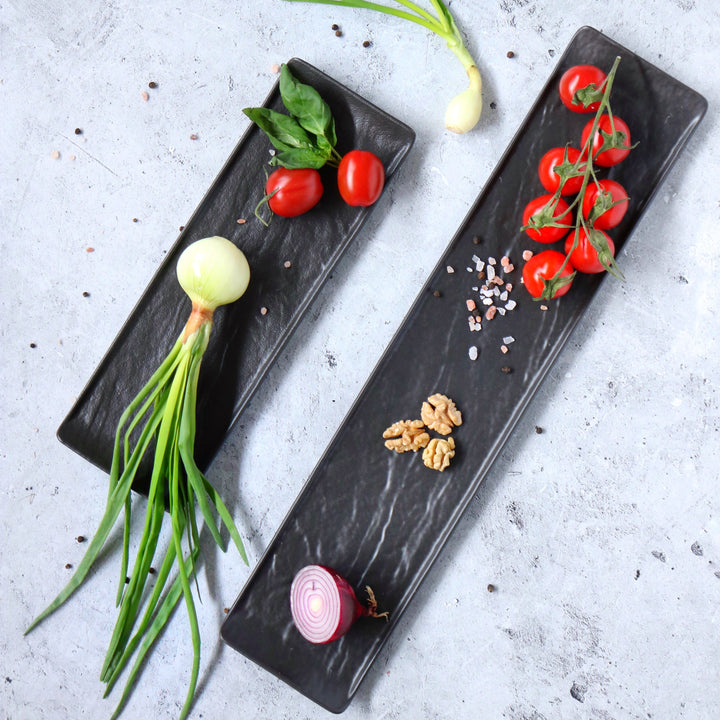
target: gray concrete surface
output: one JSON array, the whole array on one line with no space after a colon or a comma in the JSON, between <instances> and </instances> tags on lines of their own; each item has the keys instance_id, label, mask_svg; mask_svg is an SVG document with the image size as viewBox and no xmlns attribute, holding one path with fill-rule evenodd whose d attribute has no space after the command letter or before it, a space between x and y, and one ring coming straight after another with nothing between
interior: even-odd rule
<instances>
[{"instance_id":1,"label":"gray concrete surface","mask_svg":"<svg viewBox=\"0 0 720 720\"><path fill-rule=\"evenodd\" d=\"M707 96L711 109L631 239L622 258L627 284L606 283L345 715L356 718L650 719L711 720L720 716L720 583L718 233L720 215L718 3L713 0L649 0L645 3L530 0L457 0L452 6L485 75L485 114L476 132L459 138L442 130L444 102L464 85L462 70L438 39L411 25L365 13L271 0L237 3L6 0L0 3L0 222L1 384L0 395L0 715L3 720L108 718L114 706L97 678L112 625L116 559L112 553L70 603L27 638L22 630L64 583L83 550L74 538L93 533L104 498L105 476L56 441L55 430L248 122L240 108L261 102L275 78L270 66L297 55L316 65L416 128L418 141L395 184L337 270L210 469L214 479L237 497L253 563L259 558L311 469L578 26L591 24ZM325 712L221 643L217 628L249 573L235 554L211 552L200 574L201 680L192 718L325 718ZM146 667L125 718L175 718L184 696L191 658L186 622L179 613Z\"/></svg>"}]
</instances>

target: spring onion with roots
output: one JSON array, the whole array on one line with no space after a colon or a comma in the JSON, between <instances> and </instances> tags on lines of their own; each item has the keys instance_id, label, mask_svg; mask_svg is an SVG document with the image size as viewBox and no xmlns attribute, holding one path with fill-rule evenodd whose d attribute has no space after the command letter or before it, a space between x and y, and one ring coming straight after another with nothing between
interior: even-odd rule
<instances>
[{"instance_id":1,"label":"spring onion with roots","mask_svg":"<svg viewBox=\"0 0 720 720\"><path fill-rule=\"evenodd\" d=\"M476 62L465 46L459 29L449 9L442 0L429 0L438 15L429 12L410 0L394 0L402 9L364 0L285 0L291 2L310 2L341 7L360 8L372 10L413 22L431 31L441 37L463 65L469 79L469 87L451 100L446 110L445 123L447 129L456 133L464 133L474 128L480 118L482 107L482 80Z\"/></svg>"},{"instance_id":2,"label":"spring onion with roots","mask_svg":"<svg viewBox=\"0 0 720 720\"><path fill-rule=\"evenodd\" d=\"M64 603L82 583L105 544L119 516L124 510L124 532L119 585L117 595L118 616L100 677L107 686L106 697L134 654L135 660L113 718L119 715L125 704L144 659L182 596L187 608L193 647L193 661L188 693L179 718L187 717L197 683L200 653L200 636L191 586L196 577L196 562L199 556L199 534L195 506L199 506L206 525L220 548L225 549L212 509L212 505L246 563L246 557L240 535L222 499L194 462L197 386L202 357L208 345L215 308L236 301L248 287L250 272L244 253L223 237L209 237L192 243L182 253L177 264L177 279L192 302L192 310L182 333L169 354L121 416L115 436L106 508L96 533L69 583L28 628L27 633ZM149 450L154 454L144 524L133 568L129 573L131 488L142 459ZM143 598L166 514L171 520L171 538L141 617ZM170 574L176 564L178 573L163 596Z\"/></svg>"},{"instance_id":3,"label":"spring onion with roots","mask_svg":"<svg viewBox=\"0 0 720 720\"><path fill-rule=\"evenodd\" d=\"M369 600L365 606L359 602L351 585L333 569L320 565L308 565L298 572L292 582L290 594L290 607L294 624L304 638L313 644L325 644L341 638L360 617L388 617L388 612L378 613L376 600L370 587L365 587Z\"/></svg>"}]
</instances>

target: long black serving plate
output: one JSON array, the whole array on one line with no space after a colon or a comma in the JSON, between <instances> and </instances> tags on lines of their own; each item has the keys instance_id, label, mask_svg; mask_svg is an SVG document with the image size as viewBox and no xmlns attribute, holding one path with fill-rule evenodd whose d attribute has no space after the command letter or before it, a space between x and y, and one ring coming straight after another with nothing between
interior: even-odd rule
<instances>
[{"instance_id":1,"label":"long black serving plate","mask_svg":"<svg viewBox=\"0 0 720 720\"><path fill-rule=\"evenodd\" d=\"M156 368L179 335L190 312L190 304L176 280L175 265L182 250L193 241L211 235L226 236L245 252L252 272L249 289L239 301L215 312L215 325L201 371L197 412L196 461L205 469L332 270L374 208L351 207L340 199L333 169L321 170L325 191L320 203L306 215L290 219L275 216L267 228L254 217L254 209L263 196L271 146L265 135L253 124L245 133L170 251L59 429L58 439L89 460L109 472L116 424L122 412ZM335 120L340 154L356 148L373 151L383 161L389 183L414 142L414 131L306 62L293 58L288 64L295 78L314 87L330 106ZM285 112L277 82L263 105ZM145 491L148 483L140 476L135 489Z\"/></svg>"},{"instance_id":2,"label":"long black serving plate","mask_svg":"<svg viewBox=\"0 0 720 720\"><path fill-rule=\"evenodd\" d=\"M579 276L568 295L542 309L519 284L522 251L545 249L519 232L524 204L543 192L535 171L541 155L552 147L578 142L582 128L591 116L571 113L559 101L557 90L560 75L572 65L590 63L608 71L617 55L622 57L612 95L612 111L627 121L638 146L624 163L607 174L624 184L632 200L623 223L610 233L621 247L706 110L703 97L591 28L582 28L575 36L526 119L415 302L229 613L220 633L226 642L324 707L338 713L345 708L494 461L516 423L586 309L603 277ZM339 641L318 647L305 641L292 625L288 593L295 572L311 562L333 566L358 589L371 585L391 621L361 620ZM449 468L440 474L423 466L420 453L395 454L384 447L381 433L395 420L419 417L421 402L435 391L450 395L463 413L463 424L453 432L458 451ZM515 309L484 323L481 332L470 332L465 300L478 297L471 287L479 285L472 255L483 258L509 256L518 269L503 275L514 284ZM470 360L468 347L478 347L478 360Z\"/></svg>"}]
</instances>

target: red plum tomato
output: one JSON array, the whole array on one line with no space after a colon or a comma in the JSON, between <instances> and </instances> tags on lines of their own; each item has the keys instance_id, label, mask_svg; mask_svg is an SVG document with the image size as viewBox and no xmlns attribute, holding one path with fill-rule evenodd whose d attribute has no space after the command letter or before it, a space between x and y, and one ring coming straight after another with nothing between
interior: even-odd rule
<instances>
[{"instance_id":1,"label":"red plum tomato","mask_svg":"<svg viewBox=\"0 0 720 720\"><path fill-rule=\"evenodd\" d=\"M604 114L599 118L597 129L592 141L592 156L596 165L603 167L610 167L618 164L626 158L631 149L631 137L628 125L619 116L613 116L612 121L608 115ZM586 147L594 121L589 121L584 127L581 138L581 146L585 154L587 153ZM603 133L613 136L610 140L613 146L599 152L605 141Z\"/></svg>"},{"instance_id":2,"label":"red plum tomato","mask_svg":"<svg viewBox=\"0 0 720 720\"><path fill-rule=\"evenodd\" d=\"M381 160L373 153L361 150L352 150L345 155L339 164L337 178L340 195L347 204L353 206L369 206L376 202L383 190L385 179L385 172Z\"/></svg>"},{"instance_id":3,"label":"red plum tomato","mask_svg":"<svg viewBox=\"0 0 720 720\"><path fill-rule=\"evenodd\" d=\"M530 295L536 298L541 298L546 288L544 280L550 281L559 271L566 259L564 254L555 250L546 250L532 256L524 265L522 275L524 284ZM572 283L572 276L575 270L569 260L558 277L561 281L566 278L570 278L565 284L561 284L552 294L552 298L560 297L568 292Z\"/></svg>"},{"instance_id":4,"label":"red plum tomato","mask_svg":"<svg viewBox=\"0 0 720 720\"><path fill-rule=\"evenodd\" d=\"M596 112L599 106L599 101L592 102L586 107L580 102L575 102L574 97L576 93L591 84L598 90L602 90L606 79L606 74L597 67L590 65L577 65L570 68L562 75L559 85L559 93L562 103L572 111L580 113Z\"/></svg>"},{"instance_id":5,"label":"red plum tomato","mask_svg":"<svg viewBox=\"0 0 720 720\"><path fill-rule=\"evenodd\" d=\"M553 209L549 207L554 195L544 194L530 201L526 206L523 213L523 227L530 238L542 243L552 243L564 237L572 224L572 214L566 201L559 197ZM559 226L548 225L556 222Z\"/></svg>"},{"instance_id":6,"label":"red plum tomato","mask_svg":"<svg viewBox=\"0 0 720 720\"><path fill-rule=\"evenodd\" d=\"M555 169L568 163L568 168L577 162L580 157L580 151L572 147L556 147L545 153L541 159L538 168L538 173L541 183L547 192L555 193L561 185L561 177ZM561 195L576 194L580 191L583 179L582 175L567 178L562 186ZM580 164L578 171L584 173L585 166Z\"/></svg>"},{"instance_id":7,"label":"red plum tomato","mask_svg":"<svg viewBox=\"0 0 720 720\"><path fill-rule=\"evenodd\" d=\"M584 194L582 204L582 215L591 222L594 228L601 230L606 230L617 226L623 218L627 210L629 202L627 193L621 184L611 179L603 179L589 185Z\"/></svg>"},{"instance_id":8,"label":"red plum tomato","mask_svg":"<svg viewBox=\"0 0 720 720\"><path fill-rule=\"evenodd\" d=\"M266 197L268 197L268 204L272 212L280 216L289 218L301 215L313 208L319 201L323 193L323 187L319 173L314 169L296 169L278 168L268 178L265 188Z\"/></svg>"},{"instance_id":9,"label":"red plum tomato","mask_svg":"<svg viewBox=\"0 0 720 720\"><path fill-rule=\"evenodd\" d=\"M585 229L579 227L577 246L573 249L575 233L568 234L565 243L565 253L569 255L570 261L575 269L583 273L599 273L607 270L606 265L611 263L615 253L615 247L612 238L601 230L590 230L601 235L607 245L607 249L604 253L605 265L601 260L598 252L591 242Z\"/></svg>"}]
</instances>

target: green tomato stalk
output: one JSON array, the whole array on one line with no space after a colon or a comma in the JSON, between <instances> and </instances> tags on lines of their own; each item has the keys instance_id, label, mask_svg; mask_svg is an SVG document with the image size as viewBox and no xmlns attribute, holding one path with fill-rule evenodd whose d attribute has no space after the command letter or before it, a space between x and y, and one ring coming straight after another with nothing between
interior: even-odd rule
<instances>
[{"instance_id":1,"label":"green tomato stalk","mask_svg":"<svg viewBox=\"0 0 720 720\"><path fill-rule=\"evenodd\" d=\"M460 31L450 11L442 0L430 0L437 14L434 15L410 0L394 0L397 4L405 8L405 10L366 0L285 0L289 2L310 2L341 7L368 9L404 19L415 23L433 32L445 40L449 48L461 62L468 76L469 87L451 100L445 112L445 124L447 129L456 133L464 133L474 128L478 122L482 111L482 79L475 60L464 45Z\"/></svg>"},{"instance_id":2,"label":"green tomato stalk","mask_svg":"<svg viewBox=\"0 0 720 720\"><path fill-rule=\"evenodd\" d=\"M245 255L229 240L216 236L194 242L184 250L177 263L177 280L192 301L192 311L183 331L169 354L121 416L115 436L106 509L98 528L69 583L27 629L26 634L57 609L79 588L104 546L120 514L124 510L124 536L117 601L118 616L101 673L107 695L134 654L135 660L113 718L121 714L143 661L181 598L185 599L193 646L193 661L188 692L179 718L188 716L199 675L200 637L191 584L199 555L199 533L195 507L199 507L208 529L221 549L225 549L212 509L218 514L246 564L247 559L240 535L223 501L194 462L197 387L202 358L209 341L215 308L236 301L248 287L250 272ZM128 573L130 537L131 489L142 459L152 449L153 460L144 525L132 571ZM171 540L160 565L153 590L142 609L148 577L154 564L160 535L166 516L170 516ZM165 593L170 575L176 565L178 573Z\"/></svg>"}]
</instances>

